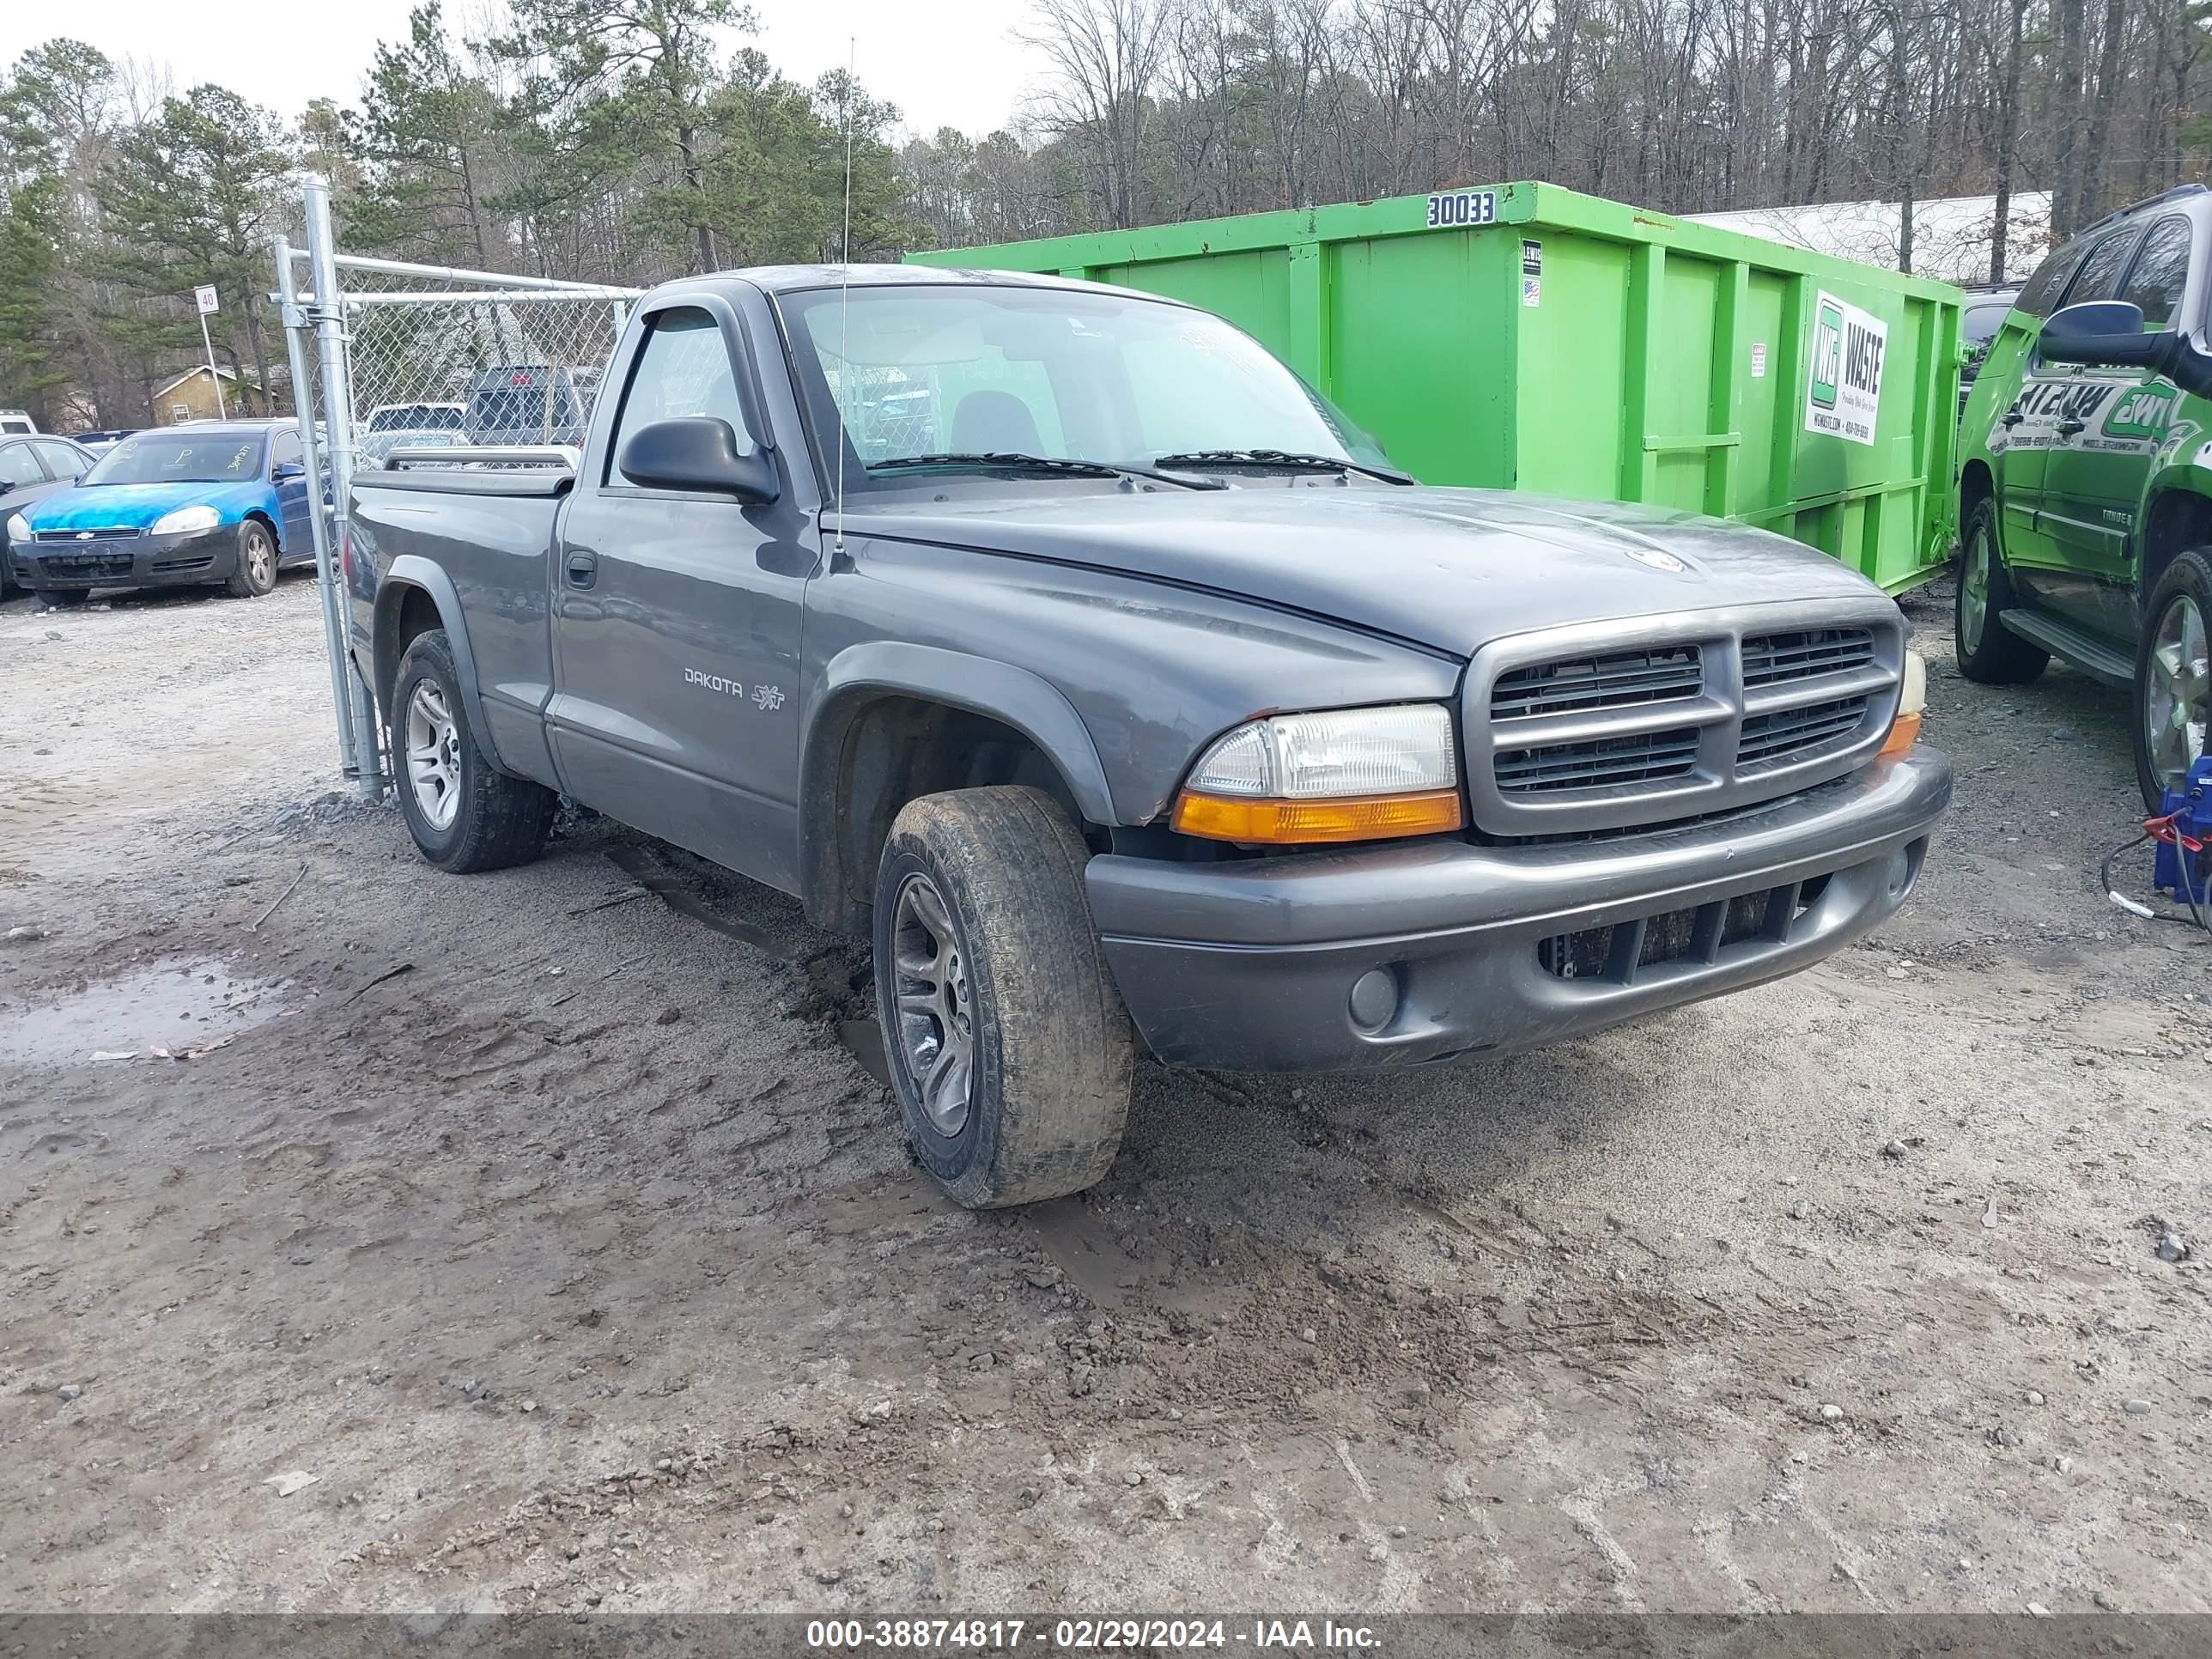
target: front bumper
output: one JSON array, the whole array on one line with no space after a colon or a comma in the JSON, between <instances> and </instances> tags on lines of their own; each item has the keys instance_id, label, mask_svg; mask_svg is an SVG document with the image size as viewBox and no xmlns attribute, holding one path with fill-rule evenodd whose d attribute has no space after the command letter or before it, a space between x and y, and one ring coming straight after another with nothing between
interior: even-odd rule
<instances>
[{"instance_id":1,"label":"front bumper","mask_svg":"<svg viewBox=\"0 0 2212 1659\"><path fill-rule=\"evenodd\" d=\"M32 591L83 588L153 587L202 584L226 580L232 573L237 558L238 526L230 524L206 531L175 534L100 538L91 541L14 542L7 549L12 580Z\"/></svg>"},{"instance_id":2,"label":"front bumper","mask_svg":"<svg viewBox=\"0 0 2212 1659\"><path fill-rule=\"evenodd\" d=\"M1095 923L1126 1005L1147 1044L1161 1060L1236 1070L1353 1070L1407 1066L1534 1047L1798 971L1863 935L1898 909L1917 880L1933 826L1951 797L1951 765L1942 753L1925 750L1720 822L1579 842L1488 846L1445 840L1237 862L1189 865L1107 854L1090 861L1085 883Z\"/></svg>"}]
</instances>

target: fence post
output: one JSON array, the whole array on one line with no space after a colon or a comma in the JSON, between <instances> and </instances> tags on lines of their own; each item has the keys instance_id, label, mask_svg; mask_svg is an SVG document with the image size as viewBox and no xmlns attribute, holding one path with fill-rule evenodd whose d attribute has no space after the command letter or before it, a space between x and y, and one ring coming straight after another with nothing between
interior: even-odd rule
<instances>
[{"instance_id":1,"label":"fence post","mask_svg":"<svg viewBox=\"0 0 2212 1659\"><path fill-rule=\"evenodd\" d=\"M315 303L314 316L335 520L342 526L347 509L355 453L347 346L327 182L312 174L305 179L306 222ZM338 665L349 693L346 707L353 726L357 786L364 796L377 798L385 785L373 700L347 659ZM323 567L326 610L334 610L340 654L349 633L349 597L338 594L329 568Z\"/></svg>"},{"instance_id":2,"label":"fence post","mask_svg":"<svg viewBox=\"0 0 2212 1659\"><path fill-rule=\"evenodd\" d=\"M337 591L331 539L331 524L319 505L311 520L319 598L343 775L357 779L362 772L355 744L342 599ZM276 296L283 322L297 423L311 492L323 474L322 445L315 428L313 390L308 380L305 337L310 325L298 298L289 239L278 236L274 244L277 282Z\"/></svg>"}]
</instances>

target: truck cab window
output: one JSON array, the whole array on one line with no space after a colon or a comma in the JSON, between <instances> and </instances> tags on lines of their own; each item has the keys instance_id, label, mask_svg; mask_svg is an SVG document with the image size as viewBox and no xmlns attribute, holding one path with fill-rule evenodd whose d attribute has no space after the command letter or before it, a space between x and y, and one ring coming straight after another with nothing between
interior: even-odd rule
<instances>
[{"instance_id":1,"label":"truck cab window","mask_svg":"<svg viewBox=\"0 0 2212 1659\"><path fill-rule=\"evenodd\" d=\"M2173 321L2183 295L2189 270L2192 232L2189 219L2177 216L2166 218L2153 228L2118 297L2142 308L2147 331L2162 331Z\"/></svg>"},{"instance_id":2,"label":"truck cab window","mask_svg":"<svg viewBox=\"0 0 2212 1659\"><path fill-rule=\"evenodd\" d=\"M636 359L614 433L606 482L640 488L622 473L617 461L629 439L645 426L668 419L707 416L720 420L731 428L738 453L750 453L755 447L746 428L726 344L715 320L705 309L677 307L656 314Z\"/></svg>"}]
</instances>

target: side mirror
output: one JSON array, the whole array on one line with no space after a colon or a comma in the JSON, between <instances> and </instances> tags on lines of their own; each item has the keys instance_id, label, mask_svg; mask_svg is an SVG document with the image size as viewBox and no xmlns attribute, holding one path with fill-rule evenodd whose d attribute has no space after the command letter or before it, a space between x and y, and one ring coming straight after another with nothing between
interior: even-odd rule
<instances>
[{"instance_id":1,"label":"side mirror","mask_svg":"<svg viewBox=\"0 0 2212 1659\"><path fill-rule=\"evenodd\" d=\"M271 481L278 483L305 477L305 466L296 464L286 463L276 465L271 471Z\"/></svg>"},{"instance_id":2,"label":"side mirror","mask_svg":"<svg viewBox=\"0 0 2212 1659\"><path fill-rule=\"evenodd\" d=\"M624 444L617 459L620 473L633 483L653 487L726 494L747 504L764 504L778 499L780 487L774 466L765 451L738 453L732 428L722 420L707 416L659 421L641 428Z\"/></svg>"},{"instance_id":3,"label":"side mirror","mask_svg":"<svg viewBox=\"0 0 2212 1659\"><path fill-rule=\"evenodd\" d=\"M2038 345L2039 355L2050 361L2118 367L2161 367L2179 337L2172 333L2145 333L2142 308L2124 301L2100 301L2069 306L2052 314L2045 323Z\"/></svg>"},{"instance_id":4,"label":"side mirror","mask_svg":"<svg viewBox=\"0 0 2212 1659\"><path fill-rule=\"evenodd\" d=\"M0 496L13 491L16 485L14 481L0 477Z\"/></svg>"}]
</instances>

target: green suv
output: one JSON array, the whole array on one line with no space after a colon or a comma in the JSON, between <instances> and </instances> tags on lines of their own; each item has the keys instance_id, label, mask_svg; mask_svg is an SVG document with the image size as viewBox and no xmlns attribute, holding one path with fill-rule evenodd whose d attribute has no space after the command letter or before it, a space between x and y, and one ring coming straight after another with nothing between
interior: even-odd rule
<instances>
[{"instance_id":1,"label":"green suv","mask_svg":"<svg viewBox=\"0 0 2212 1659\"><path fill-rule=\"evenodd\" d=\"M2212 295L2212 191L2191 185L2102 218L2051 253L2021 292L1989 350L1963 412L1959 479L1962 554L1955 617L1958 659L1966 676L1988 684L2020 684L2037 677L2052 656L2133 695L2133 750L2145 801L2151 810L2206 750L2212 697L2206 623L2212 615L2212 359L2205 329Z\"/></svg>"}]
</instances>

